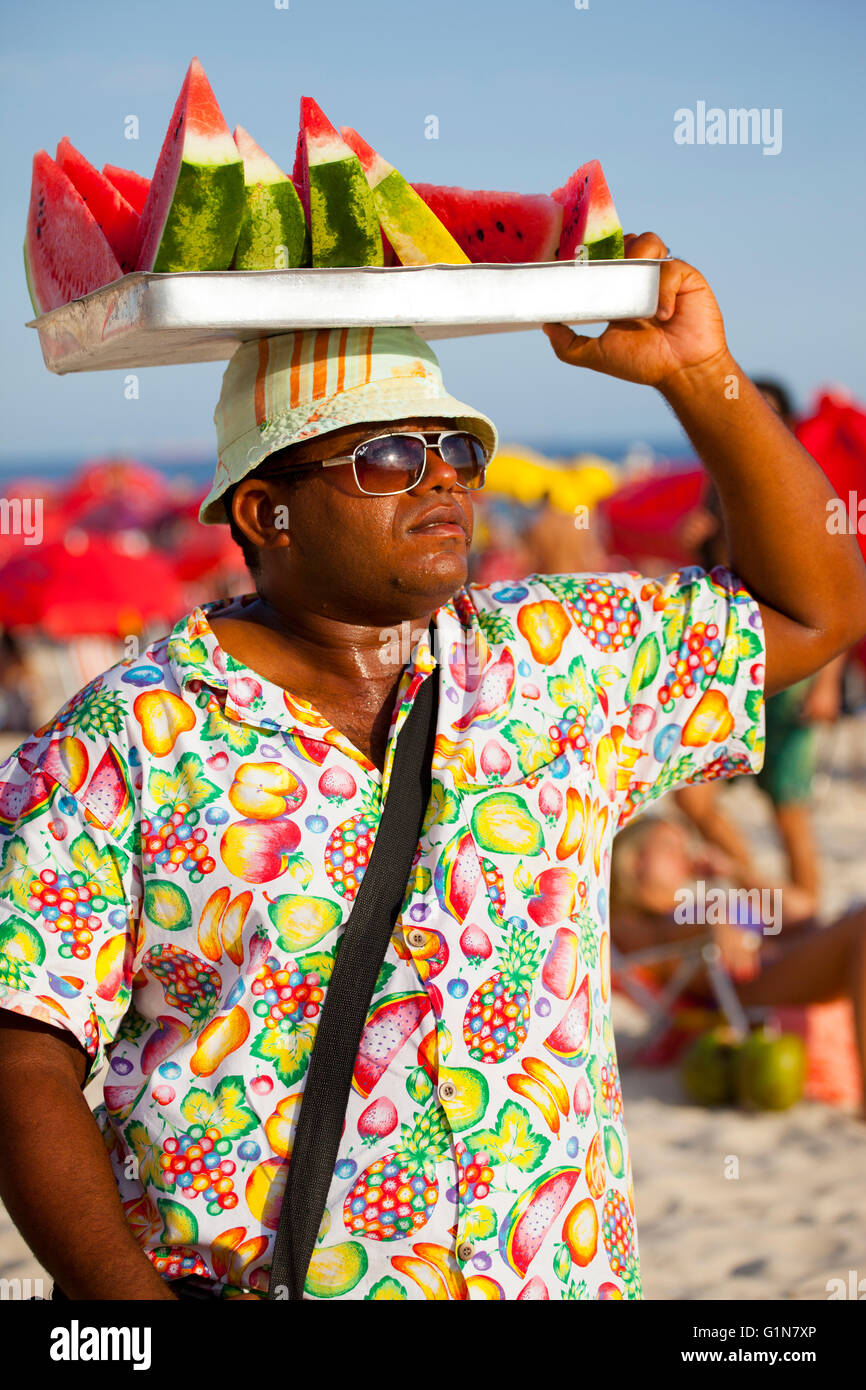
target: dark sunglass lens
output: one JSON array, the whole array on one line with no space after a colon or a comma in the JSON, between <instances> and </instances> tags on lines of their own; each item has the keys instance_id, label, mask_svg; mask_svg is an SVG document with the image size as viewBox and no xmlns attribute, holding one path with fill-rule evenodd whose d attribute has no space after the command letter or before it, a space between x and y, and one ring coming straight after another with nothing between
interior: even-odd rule
<instances>
[{"instance_id":1,"label":"dark sunglass lens","mask_svg":"<svg viewBox=\"0 0 866 1390\"><path fill-rule=\"evenodd\" d=\"M487 458L481 441L466 431L446 436L442 441L442 457L458 474L463 485L470 488L482 486Z\"/></svg>"},{"instance_id":2,"label":"dark sunglass lens","mask_svg":"<svg viewBox=\"0 0 866 1390\"><path fill-rule=\"evenodd\" d=\"M417 482L423 471L426 455L425 446L420 439L396 434L375 439L361 446L356 455L356 468L359 485L367 492L385 494L411 487Z\"/></svg>"}]
</instances>

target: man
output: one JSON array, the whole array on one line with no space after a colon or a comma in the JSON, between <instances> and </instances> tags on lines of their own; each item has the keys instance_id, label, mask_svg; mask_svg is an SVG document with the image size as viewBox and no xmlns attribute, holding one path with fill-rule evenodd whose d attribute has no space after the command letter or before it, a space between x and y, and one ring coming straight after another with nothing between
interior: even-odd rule
<instances>
[{"instance_id":1,"label":"man","mask_svg":"<svg viewBox=\"0 0 866 1390\"><path fill-rule=\"evenodd\" d=\"M826 480L731 359L714 297L698 272L677 259L663 264L657 318L609 327L596 341L547 325L560 360L656 387L675 411L717 482L740 586L725 570L646 581L636 575L534 576L516 585L465 588L472 497L497 438L489 419L446 394L433 353L408 329L284 335L239 350L227 369L216 417L220 460L202 520L232 522L255 566L256 594L196 610L140 658L120 663L75 698L4 766L2 889L2 1197L33 1250L70 1298L167 1299L187 1280L218 1294L253 1298L265 1288L297 1110L334 954L375 836L399 735L419 686L431 673L441 684L431 800L399 922L373 999L307 1296L356 1299L635 1298L641 1294L631 1172L609 1013L607 886L613 831L667 787L760 766L763 696L819 668L866 630L866 574L855 543L824 528ZM79 1088L107 1060L105 1103L93 1120ZM649 233L628 240L629 256L664 257L664 243Z\"/></svg>"}]
</instances>

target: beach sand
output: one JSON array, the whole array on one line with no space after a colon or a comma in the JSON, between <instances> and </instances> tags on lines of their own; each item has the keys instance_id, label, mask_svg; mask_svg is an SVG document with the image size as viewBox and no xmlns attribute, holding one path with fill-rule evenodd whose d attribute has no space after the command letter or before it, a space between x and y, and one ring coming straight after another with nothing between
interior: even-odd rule
<instances>
[{"instance_id":1,"label":"beach sand","mask_svg":"<svg viewBox=\"0 0 866 1390\"><path fill-rule=\"evenodd\" d=\"M840 1280L846 1289L864 1279L861 1296L866 1296L866 1125L842 1110L807 1101L782 1114L748 1114L734 1109L706 1110L685 1101L675 1068L623 1068L624 1111L632 1155L644 1295L648 1300L793 1300L829 1298L828 1281ZM866 721L862 716L821 732L821 762L816 784L815 821L821 847L823 871L822 916L826 921L866 895ZM762 869L781 875L781 864L766 803L751 779L743 778L728 788L728 807L748 833ZM38 1278L44 1273L0 1208L0 1278ZM621 1042L641 1032L641 1014L619 995L614 1000L614 1029ZM98 1084L87 1089L92 1101ZM51 1281L43 1275L46 1295Z\"/></svg>"}]
</instances>

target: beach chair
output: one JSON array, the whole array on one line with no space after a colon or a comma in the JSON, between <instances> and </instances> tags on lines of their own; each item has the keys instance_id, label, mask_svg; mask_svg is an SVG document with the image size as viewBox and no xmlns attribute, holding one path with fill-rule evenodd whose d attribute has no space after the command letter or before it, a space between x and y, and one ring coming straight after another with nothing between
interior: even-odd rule
<instances>
[{"instance_id":1,"label":"beach chair","mask_svg":"<svg viewBox=\"0 0 866 1390\"><path fill-rule=\"evenodd\" d=\"M631 1042L618 1043L618 1051L626 1062L658 1064L674 1060L690 1037L719 1023L725 1023L739 1039L744 1037L755 1022L761 1021L768 1011L742 1008L730 976L722 965L718 946L708 933L687 942L663 944L627 953L620 952L611 941L611 989L625 995L645 1013L648 1022L645 1032ZM706 971L716 1003L716 1010L711 1010L689 998L688 987L702 966ZM660 986L649 973L655 965L673 963L676 967L667 982Z\"/></svg>"}]
</instances>

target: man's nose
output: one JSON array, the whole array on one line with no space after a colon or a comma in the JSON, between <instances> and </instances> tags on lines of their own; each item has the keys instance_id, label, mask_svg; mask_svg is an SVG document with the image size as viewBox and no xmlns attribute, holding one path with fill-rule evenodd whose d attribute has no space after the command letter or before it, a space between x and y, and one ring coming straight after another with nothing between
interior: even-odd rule
<instances>
[{"instance_id":1,"label":"man's nose","mask_svg":"<svg viewBox=\"0 0 866 1390\"><path fill-rule=\"evenodd\" d=\"M416 487L426 490L431 490L437 487L450 488L458 481L458 475L456 469L442 458L437 445L427 444L426 461L424 472Z\"/></svg>"}]
</instances>

